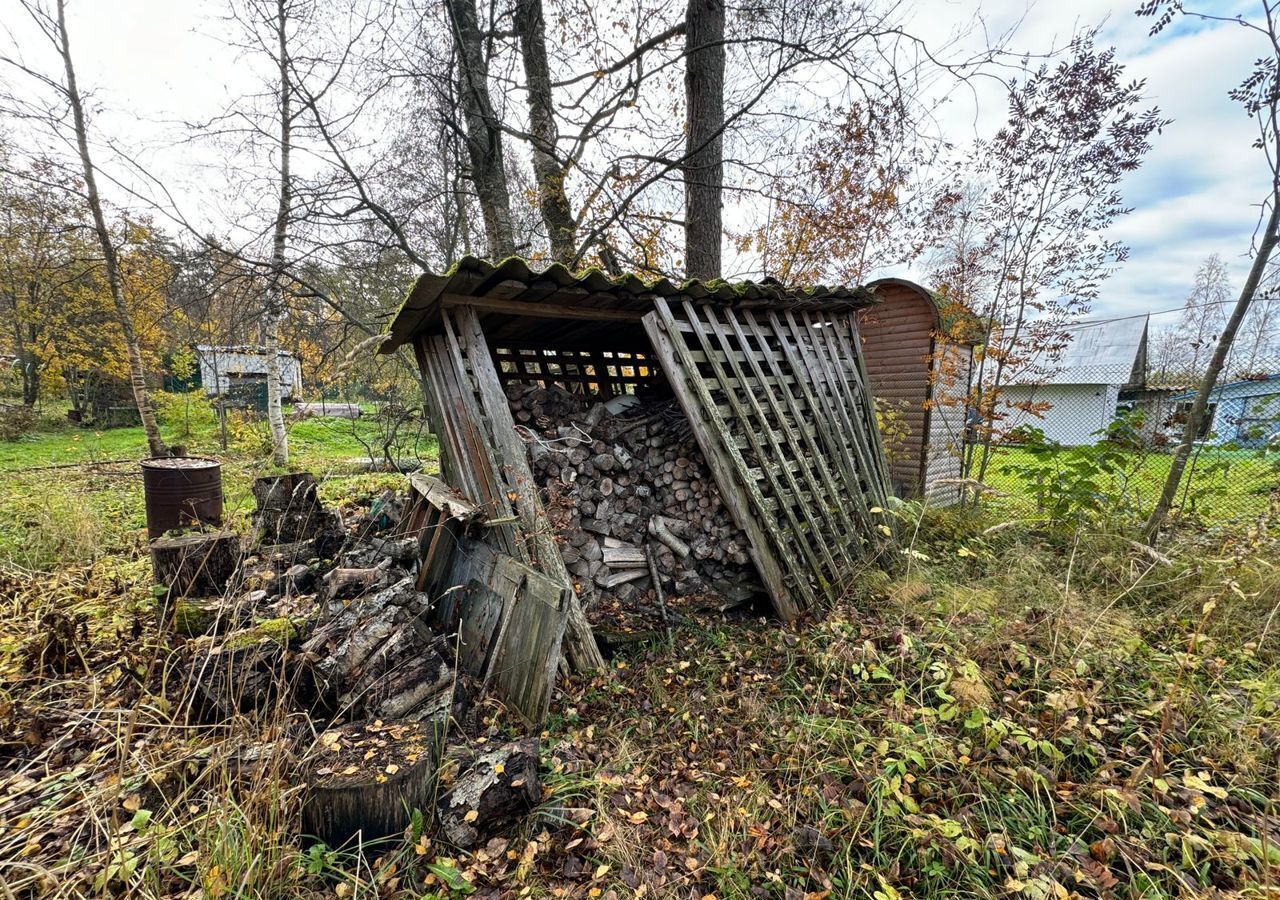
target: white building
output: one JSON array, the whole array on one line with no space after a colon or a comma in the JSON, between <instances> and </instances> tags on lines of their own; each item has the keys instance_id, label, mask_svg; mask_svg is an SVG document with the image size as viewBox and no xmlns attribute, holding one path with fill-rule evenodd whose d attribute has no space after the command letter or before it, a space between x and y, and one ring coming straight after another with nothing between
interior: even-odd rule
<instances>
[{"instance_id":1,"label":"white building","mask_svg":"<svg viewBox=\"0 0 1280 900\"><path fill-rule=\"evenodd\" d=\"M1005 415L1001 430L1025 424L1040 428L1047 438L1069 446L1092 444L1099 439L1098 433L1114 420L1122 391L1137 389L1144 384L1147 352L1148 320L1146 315L1118 320L1069 326L1063 329L1068 338L1067 347L1055 359L1046 353L1029 367L1037 373L1019 378L1001 390L1001 402Z\"/></svg>"},{"instance_id":2,"label":"white building","mask_svg":"<svg viewBox=\"0 0 1280 900\"><path fill-rule=\"evenodd\" d=\"M269 356L266 348L250 345L228 346L197 345L196 350L202 386L207 396L252 393L261 386L264 390L269 366ZM290 399L301 392L301 372L298 358L290 352L279 351L280 378L283 398Z\"/></svg>"}]
</instances>

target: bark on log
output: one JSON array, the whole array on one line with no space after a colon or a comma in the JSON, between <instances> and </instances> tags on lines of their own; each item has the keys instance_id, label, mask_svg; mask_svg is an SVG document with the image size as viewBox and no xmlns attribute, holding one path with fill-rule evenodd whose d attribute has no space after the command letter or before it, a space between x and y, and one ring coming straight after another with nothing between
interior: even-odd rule
<instances>
[{"instance_id":1,"label":"bark on log","mask_svg":"<svg viewBox=\"0 0 1280 900\"><path fill-rule=\"evenodd\" d=\"M400 834L410 823L413 809L430 812L438 763L438 736L433 725L413 722L374 722L334 728L321 734L309 781L309 792L303 808L303 832L316 837L332 848L369 843Z\"/></svg>"},{"instance_id":2,"label":"bark on log","mask_svg":"<svg viewBox=\"0 0 1280 900\"><path fill-rule=\"evenodd\" d=\"M159 538L151 542L150 549L155 582L167 586L170 598L193 596L217 596L224 592L240 561L241 550L238 536L228 531L209 534L196 533L167 538Z\"/></svg>"},{"instance_id":3,"label":"bark on log","mask_svg":"<svg viewBox=\"0 0 1280 900\"><path fill-rule=\"evenodd\" d=\"M530 739L509 743L481 755L462 771L450 789L440 796L436 806L441 832L449 842L463 849L473 847L532 808L541 796L538 774L537 740Z\"/></svg>"}]
</instances>

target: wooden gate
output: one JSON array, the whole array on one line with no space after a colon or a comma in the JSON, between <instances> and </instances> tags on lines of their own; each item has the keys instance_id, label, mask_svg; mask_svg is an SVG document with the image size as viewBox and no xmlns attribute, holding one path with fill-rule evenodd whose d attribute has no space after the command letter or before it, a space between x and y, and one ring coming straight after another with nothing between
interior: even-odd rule
<instances>
[{"instance_id":1,"label":"wooden gate","mask_svg":"<svg viewBox=\"0 0 1280 900\"><path fill-rule=\"evenodd\" d=\"M643 323L733 517L749 538L752 556L779 615L789 621L820 601L839 598L861 561L877 550L891 533L883 512L888 480L853 316L804 310L719 307L658 299Z\"/></svg>"}]
</instances>

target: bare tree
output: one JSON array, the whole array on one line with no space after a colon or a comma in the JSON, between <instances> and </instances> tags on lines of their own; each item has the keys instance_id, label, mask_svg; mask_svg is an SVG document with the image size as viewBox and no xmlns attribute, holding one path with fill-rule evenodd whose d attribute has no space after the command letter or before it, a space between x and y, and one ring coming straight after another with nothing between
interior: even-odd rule
<instances>
[{"instance_id":1,"label":"bare tree","mask_svg":"<svg viewBox=\"0 0 1280 900\"><path fill-rule=\"evenodd\" d=\"M537 187L539 209L546 229L552 258L566 264L572 263L576 255L576 226L567 193L568 168L558 155L558 132L547 51L543 7L541 0L517 0L514 15L524 65L529 111L529 125L532 163Z\"/></svg>"},{"instance_id":2,"label":"bare tree","mask_svg":"<svg viewBox=\"0 0 1280 900\"><path fill-rule=\"evenodd\" d=\"M1203 373L1227 318L1227 304L1230 299L1230 285L1226 266L1219 254L1213 253L1205 259L1195 273L1194 285L1188 296L1177 328L1179 356L1169 362L1189 378L1197 378Z\"/></svg>"},{"instance_id":3,"label":"bare tree","mask_svg":"<svg viewBox=\"0 0 1280 900\"><path fill-rule=\"evenodd\" d=\"M97 170L92 158L84 100L78 84L66 17L65 0L55 0L52 12L42 0L21 0L22 7L56 51L62 64L61 76L44 75L15 57L3 56L5 62L23 72L54 93L70 111L72 133L70 137L78 160L84 188L84 198L91 214L93 230L102 255L109 295L125 339L131 388L152 457L167 455L150 398L140 341L124 294L117 251L108 224L98 185ZM65 118L54 111L41 110L36 115L57 134L65 128ZM30 101L17 100L29 115Z\"/></svg>"},{"instance_id":4,"label":"bare tree","mask_svg":"<svg viewBox=\"0 0 1280 900\"><path fill-rule=\"evenodd\" d=\"M1246 19L1243 15L1231 19L1261 36L1265 50L1247 76L1230 94L1257 123L1259 134L1253 145L1266 155L1271 172L1250 268L1236 302L1222 329L1199 385L1160 496L1144 526L1144 536L1151 542L1159 536L1172 510L1196 440L1207 416L1211 399L1242 323L1254 302L1280 235L1280 64L1280 1L1260 0L1256 19ZM1184 16L1204 21L1221 21L1223 17L1187 9L1180 0L1146 0L1138 10L1139 15L1156 17L1150 33L1154 38L1178 18Z\"/></svg>"},{"instance_id":5,"label":"bare tree","mask_svg":"<svg viewBox=\"0 0 1280 900\"><path fill-rule=\"evenodd\" d=\"M685 41L687 133L686 151L681 165L685 190L685 271L690 278L712 279L721 277L722 199L724 177L723 134L725 123L724 87L726 58L725 41L725 9L723 0L687 0Z\"/></svg>"},{"instance_id":6,"label":"bare tree","mask_svg":"<svg viewBox=\"0 0 1280 900\"><path fill-rule=\"evenodd\" d=\"M1128 255L1125 246L1104 236L1111 222L1128 212L1119 189L1123 176L1139 166L1153 136L1166 124L1155 109L1141 110L1143 82L1127 82L1113 49L1097 50L1091 32L1075 38L1067 55L1052 68L1045 64L1010 89L1008 122L991 141L980 142L971 155L976 164L964 179L980 186L984 197L977 210L966 210L986 235L976 243L990 252L984 267L991 279L982 304L973 310L996 330L978 364L975 380L977 395L969 401L982 420L978 442L967 450L966 468L979 482L985 477L1000 424L1006 415L1002 389L1016 378L1034 377L1043 360L1056 360L1069 338L1062 327L1088 308L1113 264Z\"/></svg>"},{"instance_id":7,"label":"bare tree","mask_svg":"<svg viewBox=\"0 0 1280 900\"><path fill-rule=\"evenodd\" d=\"M288 37L289 12L287 0L276 0L274 12L277 60L279 74L278 97L279 129L279 195L273 231L269 290L263 313L263 342L268 358L268 391L267 414L272 440L272 459L277 466L287 466L289 461L288 436L283 420L280 354L280 324L286 312L285 301L286 253L292 198L291 171L293 110Z\"/></svg>"},{"instance_id":8,"label":"bare tree","mask_svg":"<svg viewBox=\"0 0 1280 900\"><path fill-rule=\"evenodd\" d=\"M484 36L479 27L475 0L444 0L458 59L458 91L465 117L467 149L471 168L470 177L475 186L489 244L488 253L491 258L500 259L513 255L516 251L511 212L511 198L507 180L502 124L494 108L489 89L489 67L484 45Z\"/></svg>"}]
</instances>

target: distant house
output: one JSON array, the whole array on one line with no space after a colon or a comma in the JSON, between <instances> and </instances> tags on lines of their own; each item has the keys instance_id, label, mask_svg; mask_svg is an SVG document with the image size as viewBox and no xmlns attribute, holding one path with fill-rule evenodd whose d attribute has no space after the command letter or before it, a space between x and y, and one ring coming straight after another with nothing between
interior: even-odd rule
<instances>
[{"instance_id":1,"label":"distant house","mask_svg":"<svg viewBox=\"0 0 1280 900\"><path fill-rule=\"evenodd\" d=\"M1057 359L1046 353L1043 359L1033 361L1036 374L1023 376L1002 389L1001 401L1005 427L1027 424L1041 429L1047 438L1069 446L1091 444L1098 440L1097 433L1113 421L1123 398L1143 387L1147 356L1148 320L1145 315L1131 318L1069 326L1064 330L1070 339Z\"/></svg>"},{"instance_id":2,"label":"distant house","mask_svg":"<svg viewBox=\"0 0 1280 900\"><path fill-rule=\"evenodd\" d=\"M1211 395L1210 408L1211 412L1210 421L1204 433L1205 442L1212 445L1234 444L1243 447L1261 447L1280 435L1280 372L1242 379L1217 386ZM1191 391L1169 398L1189 408L1195 396L1195 392Z\"/></svg>"},{"instance_id":3,"label":"distant house","mask_svg":"<svg viewBox=\"0 0 1280 900\"><path fill-rule=\"evenodd\" d=\"M265 348L249 345L227 346L197 345L196 350L201 382L206 395L251 398L265 394L269 365L269 354ZM283 398L290 399L301 392L301 372L298 358L292 353L279 351L280 376Z\"/></svg>"}]
</instances>

